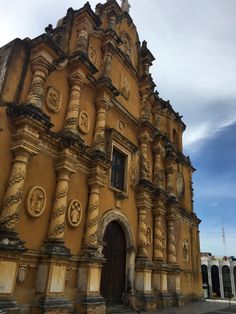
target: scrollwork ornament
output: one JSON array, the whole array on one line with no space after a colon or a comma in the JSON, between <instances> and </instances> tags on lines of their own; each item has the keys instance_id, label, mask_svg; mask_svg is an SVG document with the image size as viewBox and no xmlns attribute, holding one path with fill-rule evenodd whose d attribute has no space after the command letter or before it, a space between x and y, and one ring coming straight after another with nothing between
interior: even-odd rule
<instances>
[{"instance_id":1,"label":"scrollwork ornament","mask_svg":"<svg viewBox=\"0 0 236 314\"><path fill-rule=\"evenodd\" d=\"M33 217L38 217L42 215L45 209L46 203L46 193L44 189L42 187L38 186L33 186L28 193L27 197L26 206L28 214Z\"/></svg>"},{"instance_id":2,"label":"scrollwork ornament","mask_svg":"<svg viewBox=\"0 0 236 314\"><path fill-rule=\"evenodd\" d=\"M46 97L45 99L47 108L53 112L57 113L58 112L60 111L62 98L61 95L61 93L53 86L49 86L47 90Z\"/></svg>"},{"instance_id":3,"label":"scrollwork ornament","mask_svg":"<svg viewBox=\"0 0 236 314\"><path fill-rule=\"evenodd\" d=\"M82 217L82 207L80 201L79 201L75 199L69 203L68 210L68 222L71 227L76 227L80 224Z\"/></svg>"}]
</instances>

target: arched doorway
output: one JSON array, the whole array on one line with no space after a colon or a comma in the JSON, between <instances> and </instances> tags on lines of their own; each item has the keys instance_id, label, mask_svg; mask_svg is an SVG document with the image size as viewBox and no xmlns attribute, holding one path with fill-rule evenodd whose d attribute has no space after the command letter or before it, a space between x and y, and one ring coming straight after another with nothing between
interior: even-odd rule
<instances>
[{"instance_id":1,"label":"arched doorway","mask_svg":"<svg viewBox=\"0 0 236 314\"><path fill-rule=\"evenodd\" d=\"M217 266L215 264L211 269L212 285L213 298L219 298L221 297L220 290L219 272L219 270Z\"/></svg>"},{"instance_id":2,"label":"arched doorway","mask_svg":"<svg viewBox=\"0 0 236 314\"><path fill-rule=\"evenodd\" d=\"M224 265L222 268L223 287L224 289L224 298L228 298L231 297L232 292L231 281L230 274L230 270L229 266Z\"/></svg>"},{"instance_id":3,"label":"arched doorway","mask_svg":"<svg viewBox=\"0 0 236 314\"><path fill-rule=\"evenodd\" d=\"M121 296L125 289L125 282L126 260L126 241L125 236L123 230L120 225L117 221L111 221L106 228L103 239L104 245L103 253L106 260L102 270L101 283L101 293L105 300L109 304L117 304L121 303Z\"/></svg>"}]
</instances>

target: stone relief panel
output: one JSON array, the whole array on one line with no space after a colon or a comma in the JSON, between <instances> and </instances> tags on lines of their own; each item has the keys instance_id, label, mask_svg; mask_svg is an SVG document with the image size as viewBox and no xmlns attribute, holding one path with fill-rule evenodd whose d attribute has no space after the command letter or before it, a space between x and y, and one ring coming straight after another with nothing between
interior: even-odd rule
<instances>
[{"instance_id":1,"label":"stone relief panel","mask_svg":"<svg viewBox=\"0 0 236 314\"><path fill-rule=\"evenodd\" d=\"M60 92L53 86L49 86L47 90L45 100L47 108L51 111L55 113L59 112L61 108L62 97Z\"/></svg>"},{"instance_id":2,"label":"stone relief panel","mask_svg":"<svg viewBox=\"0 0 236 314\"><path fill-rule=\"evenodd\" d=\"M83 133L85 134L89 132L90 126L90 118L87 112L83 111L80 111L78 125L78 130Z\"/></svg>"},{"instance_id":3,"label":"stone relief panel","mask_svg":"<svg viewBox=\"0 0 236 314\"><path fill-rule=\"evenodd\" d=\"M125 98L128 100L129 98L129 94L130 92L129 87L129 83L127 77L123 74L121 74L120 87L120 91L121 93L124 97Z\"/></svg>"},{"instance_id":4,"label":"stone relief panel","mask_svg":"<svg viewBox=\"0 0 236 314\"><path fill-rule=\"evenodd\" d=\"M133 56L131 41L127 33L125 33L125 32L121 34L121 39L122 43L119 48L120 48L120 49L125 55L129 57L130 61L133 62Z\"/></svg>"},{"instance_id":5,"label":"stone relief panel","mask_svg":"<svg viewBox=\"0 0 236 314\"><path fill-rule=\"evenodd\" d=\"M35 186L31 188L28 193L26 203L26 207L28 214L32 217L38 217L42 215L45 209L46 203L46 193L44 189L42 187L38 186Z\"/></svg>"},{"instance_id":6,"label":"stone relief panel","mask_svg":"<svg viewBox=\"0 0 236 314\"><path fill-rule=\"evenodd\" d=\"M80 224L82 217L82 207L80 201L79 201L75 199L69 203L68 210L68 222L71 227L76 227Z\"/></svg>"},{"instance_id":7,"label":"stone relief panel","mask_svg":"<svg viewBox=\"0 0 236 314\"><path fill-rule=\"evenodd\" d=\"M89 49L88 53L90 61L96 66L97 66L97 59L98 61L97 53L94 47L90 46Z\"/></svg>"}]
</instances>

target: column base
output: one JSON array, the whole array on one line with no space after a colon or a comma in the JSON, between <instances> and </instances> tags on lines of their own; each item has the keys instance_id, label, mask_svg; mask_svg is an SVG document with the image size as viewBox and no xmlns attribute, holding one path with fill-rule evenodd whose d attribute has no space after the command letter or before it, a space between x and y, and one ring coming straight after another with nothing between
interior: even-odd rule
<instances>
[{"instance_id":1,"label":"column base","mask_svg":"<svg viewBox=\"0 0 236 314\"><path fill-rule=\"evenodd\" d=\"M164 292L160 293L158 297L159 301L159 303L161 306L161 308L165 308L172 307L173 305L173 295L167 292Z\"/></svg>"},{"instance_id":2,"label":"column base","mask_svg":"<svg viewBox=\"0 0 236 314\"><path fill-rule=\"evenodd\" d=\"M68 300L66 298L62 297L44 297L40 299L39 300L37 305L33 307L33 313L36 314L67 314L71 312L72 307Z\"/></svg>"},{"instance_id":3,"label":"column base","mask_svg":"<svg viewBox=\"0 0 236 314\"><path fill-rule=\"evenodd\" d=\"M69 257L71 256L70 249L66 248L64 244L64 241L60 240L59 240L50 239L45 242L43 247L42 249L43 253L47 254L49 256L55 255L60 256Z\"/></svg>"},{"instance_id":4,"label":"column base","mask_svg":"<svg viewBox=\"0 0 236 314\"><path fill-rule=\"evenodd\" d=\"M103 297L99 296L80 296L77 301L76 308L76 312L82 314L92 313L101 314L105 314L106 312L106 304Z\"/></svg>"},{"instance_id":5,"label":"column base","mask_svg":"<svg viewBox=\"0 0 236 314\"><path fill-rule=\"evenodd\" d=\"M176 306L181 307L179 306L184 306L185 304L184 298L182 294L178 293L174 293L173 296L173 305Z\"/></svg>"},{"instance_id":6,"label":"column base","mask_svg":"<svg viewBox=\"0 0 236 314\"><path fill-rule=\"evenodd\" d=\"M137 293L136 298L136 305L139 310L146 311L155 311L156 309L156 296L154 294L144 293Z\"/></svg>"},{"instance_id":7,"label":"column base","mask_svg":"<svg viewBox=\"0 0 236 314\"><path fill-rule=\"evenodd\" d=\"M0 310L3 310L0 313L15 314L19 314L20 312L18 305L15 299L11 298L0 298Z\"/></svg>"},{"instance_id":8,"label":"column base","mask_svg":"<svg viewBox=\"0 0 236 314\"><path fill-rule=\"evenodd\" d=\"M26 249L24 245L24 241L22 241L19 237L18 233L14 231L5 229L4 228L0 228L0 249L10 251L14 251L21 252L26 251Z\"/></svg>"}]
</instances>

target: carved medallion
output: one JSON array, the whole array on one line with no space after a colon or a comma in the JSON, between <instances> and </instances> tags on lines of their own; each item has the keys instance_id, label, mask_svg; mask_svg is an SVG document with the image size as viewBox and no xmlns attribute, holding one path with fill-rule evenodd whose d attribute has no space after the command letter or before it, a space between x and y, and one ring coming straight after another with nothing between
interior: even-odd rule
<instances>
[{"instance_id":1,"label":"carved medallion","mask_svg":"<svg viewBox=\"0 0 236 314\"><path fill-rule=\"evenodd\" d=\"M81 111L79 115L79 119L78 126L79 131L80 131L85 134L89 132L90 124L90 118L87 112L83 111Z\"/></svg>"},{"instance_id":2,"label":"carved medallion","mask_svg":"<svg viewBox=\"0 0 236 314\"><path fill-rule=\"evenodd\" d=\"M96 66L97 62L97 54L95 49L93 48L95 47L90 46L89 49L89 58L92 63Z\"/></svg>"},{"instance_id":3,"label":"carved medallion","mask_svg":"<svg viewBox=\"0 0 236 314\"><path fill-rule=\"evenodd\" d=\"M45 100L46 101L46 105L48 109L56 113L57 112L59 112L61 107L61 101L62 99L61 94L55 87L51 86L49 87L48 87Z\"/></svg>"},{"instance_id":4,"label":"carved medallion","mask_svg":"<svg viewBox=\"0 0 236 314\"><path fill-rule=\"evenodd\" d=\"M122 120L118 120L118 122L117 127L119 132L123 135L125 135L125 131L126 127L124 122Z\"/></svg>"},{"instance_id":5,"label":"carved medallion","mask_svg":"<svg viewBox=\"0 0 236 314\"><path fill-rule=\"evenodd\" d=\"M38 217L42 215L45 209L46 203L46 193L44 189L42 187L38 186L35 186L30 189L30 190L27 197L27 206L26 206L28 214L33 217Z\"/></svg>"},{"instance_id":6,"label":"carved medallion","mask_svg":"<svg viewBox=\"0 0 236 314\"><path fill-rule=\"evenodd\" d=\"M128 100L129 98L129 83L127 77L123 74L121 74L121 78L120 89L122 95Z\"/></svg>"},{"instance_id":7,"label":"carved medallion","mask_svg":"<svg viewBox=\"0 0 236 314\"><path fill-rule=\"evenodd\" d=\"M184 179L182 173L178 172L177 171L176 178L176 189L178 197L182 197L184 193Z\"/></svg>"},{"instance_id":8,"label":"carved medallion","mask_svg":"<svg viewBox=\"0 0 236 314\"><path fill-rule=\"evenodd\" d=\"M79 201L75 199L71 201L68 207L68 223L69 223L71 227L76 227L80 224L82 217L82 207L80 201Z\"/></svg>"}]
</instances>

